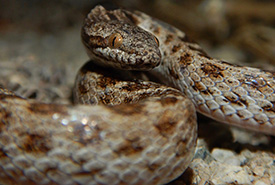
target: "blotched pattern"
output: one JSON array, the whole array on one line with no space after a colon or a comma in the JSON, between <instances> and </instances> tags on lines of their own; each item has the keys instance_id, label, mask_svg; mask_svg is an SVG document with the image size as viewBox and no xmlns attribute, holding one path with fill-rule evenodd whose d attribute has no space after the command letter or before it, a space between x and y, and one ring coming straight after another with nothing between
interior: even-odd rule
<instances>
[{"instance_id":1,"label":"blotched pattern","mask_svg":"<svg viewBox=\"0 0 275 185\"><path fill-rule=\"evenodd\" d=\"M209 57L201 48L198 44L193 41L181 31L176 28L154 19L145 14L138 12L134 14L127 12L135 21L137 25L154 34L159 39L162 56L162 61L159 67L154 69L153 73L167 85L171 85L180 90L191 99L199 112L218 121L259 132L263 132L267 134L275 135L275 81L273 72L265 71L256 68L233 65L226 62Z\"/></svg>"},{"instance_id":2,"label":"blotched pattern","mask_svg":"<svg viewBox=\"0 0 275 185\"><path fill-rule=\"evenodd\" d=\"M184 33L173 27L150 17L140 12L130 12L123 10L106 11L102 6L97 6L86 17L82 31L82 38L89 55L93 61L101 65L133 70L152 70L152 74L160 80L181 90L181 92L172 88L154 83L137 80L129 80L127 74L120 78L121 71L113 69L104 69L89 62L80 71L77 77L74 94L76 103L93 104L98 106L78 105L68 105L46 104L22 98L3 88L0 89L0 184L161 184L169 182L178 176L186 169L193 157L197 130L194 104L199 112L220 121L266 133L275 135L274 118L274 77L273 73L253 68L236 66L211 58L195 43L188 38ZM113 33L119 34L124 42L117 44L116 38Z\"/></svg>"},{"instance_id":3,"label":"blotched pattern","mask_svg":"<svg viewBox=\"0 0 275 185\"><path fill-rule=\"evenodd\" d=\"M157 85L158 98L151 96L142 101L128 105L124 104L113 106L100 105L96 106L68 106L52 104L44 104L26 100L12 95L1 94L1 108L0 167L0 182L4 184L117 184L125 183L130 184L163 184L180 175L189 164L193 157L196 139L196 118L192 103L177 92Z\"/></svg>"}]
</instances>

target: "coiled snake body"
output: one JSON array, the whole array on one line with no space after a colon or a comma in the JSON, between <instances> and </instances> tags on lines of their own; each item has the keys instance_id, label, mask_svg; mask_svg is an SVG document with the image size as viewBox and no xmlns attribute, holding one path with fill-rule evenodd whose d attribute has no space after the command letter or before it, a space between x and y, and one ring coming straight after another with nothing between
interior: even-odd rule
<instances>
[{"instance_id":1,"label":"coiled snake body","mask_svg":"<svg viewBox=\"0 0 275 185\"><path fill-rule=\"evenodd\" d=\"M184 33L173 27L150 17L144 13L121 10L107 11L101 6L97 6L90 12L85 20L82 30L82 39L92 61L84 65L79 72L76 81L74 95L76 103L91 104L100 104L96 106L46 104L31 100L27 100L4 88L0 88L0 183L5 184L164 184L179 176L187 167L193 158L197 132L195 109L203 114L219 121L268 134L275 135L275 111L274 107L275 97L274 73L254 68L237 66L211 58L195 43L190 40ZM149 71L153 76L163 82L178 89L151 82L131 79L132 74L124 69Z\"/></svg>"}]
</instances>

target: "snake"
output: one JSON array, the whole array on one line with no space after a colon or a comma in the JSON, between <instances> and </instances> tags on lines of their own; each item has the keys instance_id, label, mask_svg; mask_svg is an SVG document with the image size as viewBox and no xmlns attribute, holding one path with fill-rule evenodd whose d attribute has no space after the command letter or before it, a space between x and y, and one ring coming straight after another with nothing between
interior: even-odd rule
<instances>
[{"instance_id":1,"label":"snake","mask_svg":"<svg viewBox=\"0 0 275 185\"><path fill-rule=\"evenodd\" d=\"M78 72L74 88L74 103L69 105L50 103L44 103L22 97L4 87L0 87L0 184L165 184L176 178L184 172L192 160L196 148L197 130L196 111L220 122L269 135L275 135L275 86L274 73L256 68L235 65L208 56L199 45L180 30L170 25L139 11L130 11L122 9L108 10L99 5L92 9L85 19L81 31L82 42L91 60L86 63ZM148 75L158 82L148 81Z\"/></svg>"}]
</instances>

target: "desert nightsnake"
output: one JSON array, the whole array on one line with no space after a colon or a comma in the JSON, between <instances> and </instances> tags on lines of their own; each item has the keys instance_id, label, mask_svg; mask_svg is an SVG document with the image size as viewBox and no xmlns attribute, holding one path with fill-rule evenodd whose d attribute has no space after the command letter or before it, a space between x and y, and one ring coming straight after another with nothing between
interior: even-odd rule
<instances>
[{"instance_id":1,"label":"desert nightsnake","mask_svg":"<svg viewBox=\"0 0 275 185\"><path fill-rule=\"evenodd\" d=\"M92 60L83 66L77 76L74 94L77 102L88 104L109 104L95 106L46 104L22 98L3 88L0 88L0 167L0 182L6 184L159 184L167 183L178 176L186 169L193 157L196 140L196 121L195 108L199 112L219 121L265 133L275 135L275 111L274 107L275 97L274 73L254 68L237 66L210 57L201 49L199 45L192 41L181 31L173 27L140 12L131 12L124 10L107 11L101 6L97 6L88 15L84 22L82 30L82 40ZM169 86L138 80L130 80L132 73L122 71L126 69L150 71L151 75Z\"/></svg>"}]
</instances>

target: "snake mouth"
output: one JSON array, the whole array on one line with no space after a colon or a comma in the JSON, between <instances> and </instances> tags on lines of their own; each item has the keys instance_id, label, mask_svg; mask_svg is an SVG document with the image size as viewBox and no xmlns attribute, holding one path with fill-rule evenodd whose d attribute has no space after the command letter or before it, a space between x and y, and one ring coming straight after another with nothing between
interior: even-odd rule
<instances>
[{"instance_id":1,"label":"snake mouth","mask_svg":"<svg viewBox=\"0 0 275 185\"><path fill-rule=\"evenodd\" d=\"M130 54L128 53L127 52L127 56L124 51L116 49L116 52L112 51L112 49L108 48L103 48L99 47L95 49L87 48L86 49L88 54L91 59L96 63L102 66L118 68L117 69L129 70L146 71L151 70L159 65L161 61L161 56L153 53L152 54L148 54L144 56L138 55L135 53Z\"/></svg>"}]
</instances>

